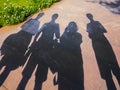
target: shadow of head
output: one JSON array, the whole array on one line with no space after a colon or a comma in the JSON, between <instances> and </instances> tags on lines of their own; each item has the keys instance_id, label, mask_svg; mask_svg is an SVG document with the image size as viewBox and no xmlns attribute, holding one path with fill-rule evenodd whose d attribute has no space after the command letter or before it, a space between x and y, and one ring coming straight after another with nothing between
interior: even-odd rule
<instances>
[{"instance_id":1,"label":"shadow of head","mask_svg":"<svg viewBox=\"0 0 120 90\"><path fill-rule=\"evenodd\" d=\"M93 15L91 13L87 13L86 15L89 20L93 20Z\"/></svg>"},{"instance_id":2,"label":"shadow of head","mask_svg":"<svg viewBox=\"0 0 120 90\"><path fill-rule=\"evenodd\" d=\"M42 13L39 13L35 19L40 19L44 14L44 12L40 12Z\"/></svg>"},{"instance_id":3,"label":"shadow of head","mask_svg":"<svg viewBox=\"0 0 120 90\"><path fill-rule=\"evenodd\" d=\"M58 14L56 13L52 15L52 20L54 21L58 18Z\"/></svg>"},{"instance_id":4,"label":"shadow of head","mask_svg":"<svg viewBox=\"0 0 120 90\"><path fill-rule=\"evenodd\" d=\"M78 28L76 23L73 21L71 21L68 25L66 29L66 32L71 32L72 33L77 32Z\"/></svg>"}]
</instances>

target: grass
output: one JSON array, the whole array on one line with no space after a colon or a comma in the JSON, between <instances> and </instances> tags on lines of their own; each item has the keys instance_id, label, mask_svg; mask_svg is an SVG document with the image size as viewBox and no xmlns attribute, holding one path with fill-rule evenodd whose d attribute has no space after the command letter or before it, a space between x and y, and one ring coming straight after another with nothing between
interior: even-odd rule
<instances>
[{"instance_id":1,"label":"grass","mask_svg":"<svg viewBox=\"0 0 120 90\"><path fill-rule=\"evenodd\" d=\"M47 8L51 6L54 2L61 1L59 0L0 0L0 26L3 26L12 24L16 24L25 20L26 18L27 17L32 14L43 9L43 8Z\"/></svg>"}]
</instances>

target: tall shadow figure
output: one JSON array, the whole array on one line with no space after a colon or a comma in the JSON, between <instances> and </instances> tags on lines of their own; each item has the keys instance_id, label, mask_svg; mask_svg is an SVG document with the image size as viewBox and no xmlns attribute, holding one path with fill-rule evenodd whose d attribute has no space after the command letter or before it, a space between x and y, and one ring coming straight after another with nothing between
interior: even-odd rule
<instances>
[{"instance_id":1,"label":"tall shadow figure","mask_svg":"<svg viewBox=\"0 0 120 90\"><path fill-rule=\"evenodd\" d=\"M14 34L12 34L5 39L1 47L1 55L3 55L3 56L0 62L0 71L5 65L5 68L3 72L1 73L0 78L0 86L1 86L11 71L16 69L20 66L23 66L26 60L25 56L24 56L27 49L28 49L28 45L30 44L32 37L35 33L36 32L32 33L31 30L33 29L34 32L34 28L31 29L28 28L24 29L26 28L22 28L20 31ZM30 26L30 22L34 23L33 22L31 19L28 23L29 23ZM27 21L24 26L23 24L24 27L26 27ZM36 20L38 19L38 15L36 18ZM38 25L37 23L38 26L39 24L39 23L37 20Z\"/></svg>"},{"instance_id":2,"label":"tall shadow figure","mask_svg":"<svg viewBox=\"0 0 120 90\"><path fill-rule=\"evenodd\" d=\"M58 18L58 14L54 14L52 17L52 20L49 22L44 24L41 28L39 33L35 36L34 41L32 44L30 49L27 54L29 54L26 56L30 55L29 61L28 62L25 68L22 73L23 77L21 81L18 86L17 90L25 90L26 85L29 79L31 78L32 74L36 67L37 65L37 68L35 74L35 81L34 90L41 90L42 88L42 84L47 78L48 69L51 61L50 60L50 55L49 55L53 48L54 36L55 36L57 40L60 36L59 29L59 24L58 24L54 21Z\"/></svg>"},{"instance_id":3,"label":"tall shadow figure","mask_svg":"<svg viewBox=\"0 0 120 90\"><path fill-rule=\"evenodd\" d=\"M116 57L112 48L109 42L105 36L105 35L103 34L107 32L100 22L98 21L94 21L92 14L88 13L87 16L90 21L91 22L87 24L87 32L89 33L89 37L92 41L93 50L94 50L97 62L101 76L101 78L105 80L106 82L106 83L108 90L116 90L116 88L112 78L112 73L114 74L118 81L118 82L120 86L120 70Z\"/></svg>"},{"instance_id":4,"label":"tall shadow figure","mask_svg":"<svg viewBox=\"0 0 120 90\"><path fill-rule=\"evenodd\" d=\"M55 66L57 73L58 71L58 79L56 82L54 78L54 83L57 84L58 84L58 90L84 90L84 78L83 63L81 51L80 45L82 42L82 38L81 34L77 32L78 28L75 22L74 23L73 21L69 23L60 39L60 43L59 44L55 50L54 52L55 52L52 57L52 58L56 60L56 68Z\"/></svg>"}]
</instances>

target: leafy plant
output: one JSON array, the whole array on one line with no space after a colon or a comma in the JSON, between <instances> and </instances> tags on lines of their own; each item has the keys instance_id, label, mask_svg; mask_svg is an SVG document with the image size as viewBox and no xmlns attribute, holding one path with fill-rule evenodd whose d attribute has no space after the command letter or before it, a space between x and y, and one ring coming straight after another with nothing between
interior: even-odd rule
<instances>
[{"instance_id":1,"label":"leafy plant","mask_svg":"<svg viewBox=\"0 0 120 90\"><path fill-rule=\"evenodd\" d=\"M0 0L0 26L4 26L10 24L16 24L25 20L26 18L27 17L32 14L44 8L47 8L51 6L54 2L61 1L59 0Z\"/></svg>"}]
</instances>

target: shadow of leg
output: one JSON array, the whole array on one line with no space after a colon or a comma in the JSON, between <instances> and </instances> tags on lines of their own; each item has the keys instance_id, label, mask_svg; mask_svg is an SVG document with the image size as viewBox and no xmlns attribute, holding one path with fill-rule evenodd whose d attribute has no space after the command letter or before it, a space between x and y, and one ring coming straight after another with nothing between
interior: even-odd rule
<instances>
[{"instance_id":1,"label":"shadow of leg","mask_svg":"<svg viewBox=\"0 0 120 90\"><path fill-rule=\"evenodd\" d=\"M42 88L42 83L44 82L38 81L35 82L34 90L41 90Z\"/></svg>"},{"instance_id":2,"label":"shadow of leg","mask_svg":"<svg viewBox=\"0 0 120 90\"><path fill-rule=\"evenodd\" d=\"M105 79L108 90L117 90L113 81L112 77L106 76L106 78Z\"/></svg>"},{"instance_id":3,"label":"shadow of leg","mask_svg":"<svg viewBox=\"0 0 120 90\"><path fill-rule=\"evenodd\" d=\"M39 62L38 67L35 74L35 81L34 90L41 90L42 88L42 83L47 80L48 68L48 67L45 63L41 62Z\"/></svg>"},{"instance_id":4,"label":"shadow of leg","mask_svg":"<svg viewBox=\"0 0 120 90\"><path fill-rule=\"evenodd\" d=\"M0 87L2 85L8 76L11 70L10 69L6 67L5 69L0 76Z\"/></svg>"},{"instance_id":5,"label":"shadow of leg","mask_svg":"<svg viewBox=\"0 0 120 90\"><path fill-rule=\"evenodd\" d=\"M26 85L30 77L23 77L16 90L25 90Z\"/></svg>"},{"instance_id":6,"label":"shadow of leg","mask_svg":"<svg viewBox=\"0 0 120 90\"><path fill-rule=\"evenodd\" d=\"M116 65L112 66L112 71L116 78L118 82L118 83L120 87L120 69L118 64L114 64Z\"/></svg>"}]
</instances>

